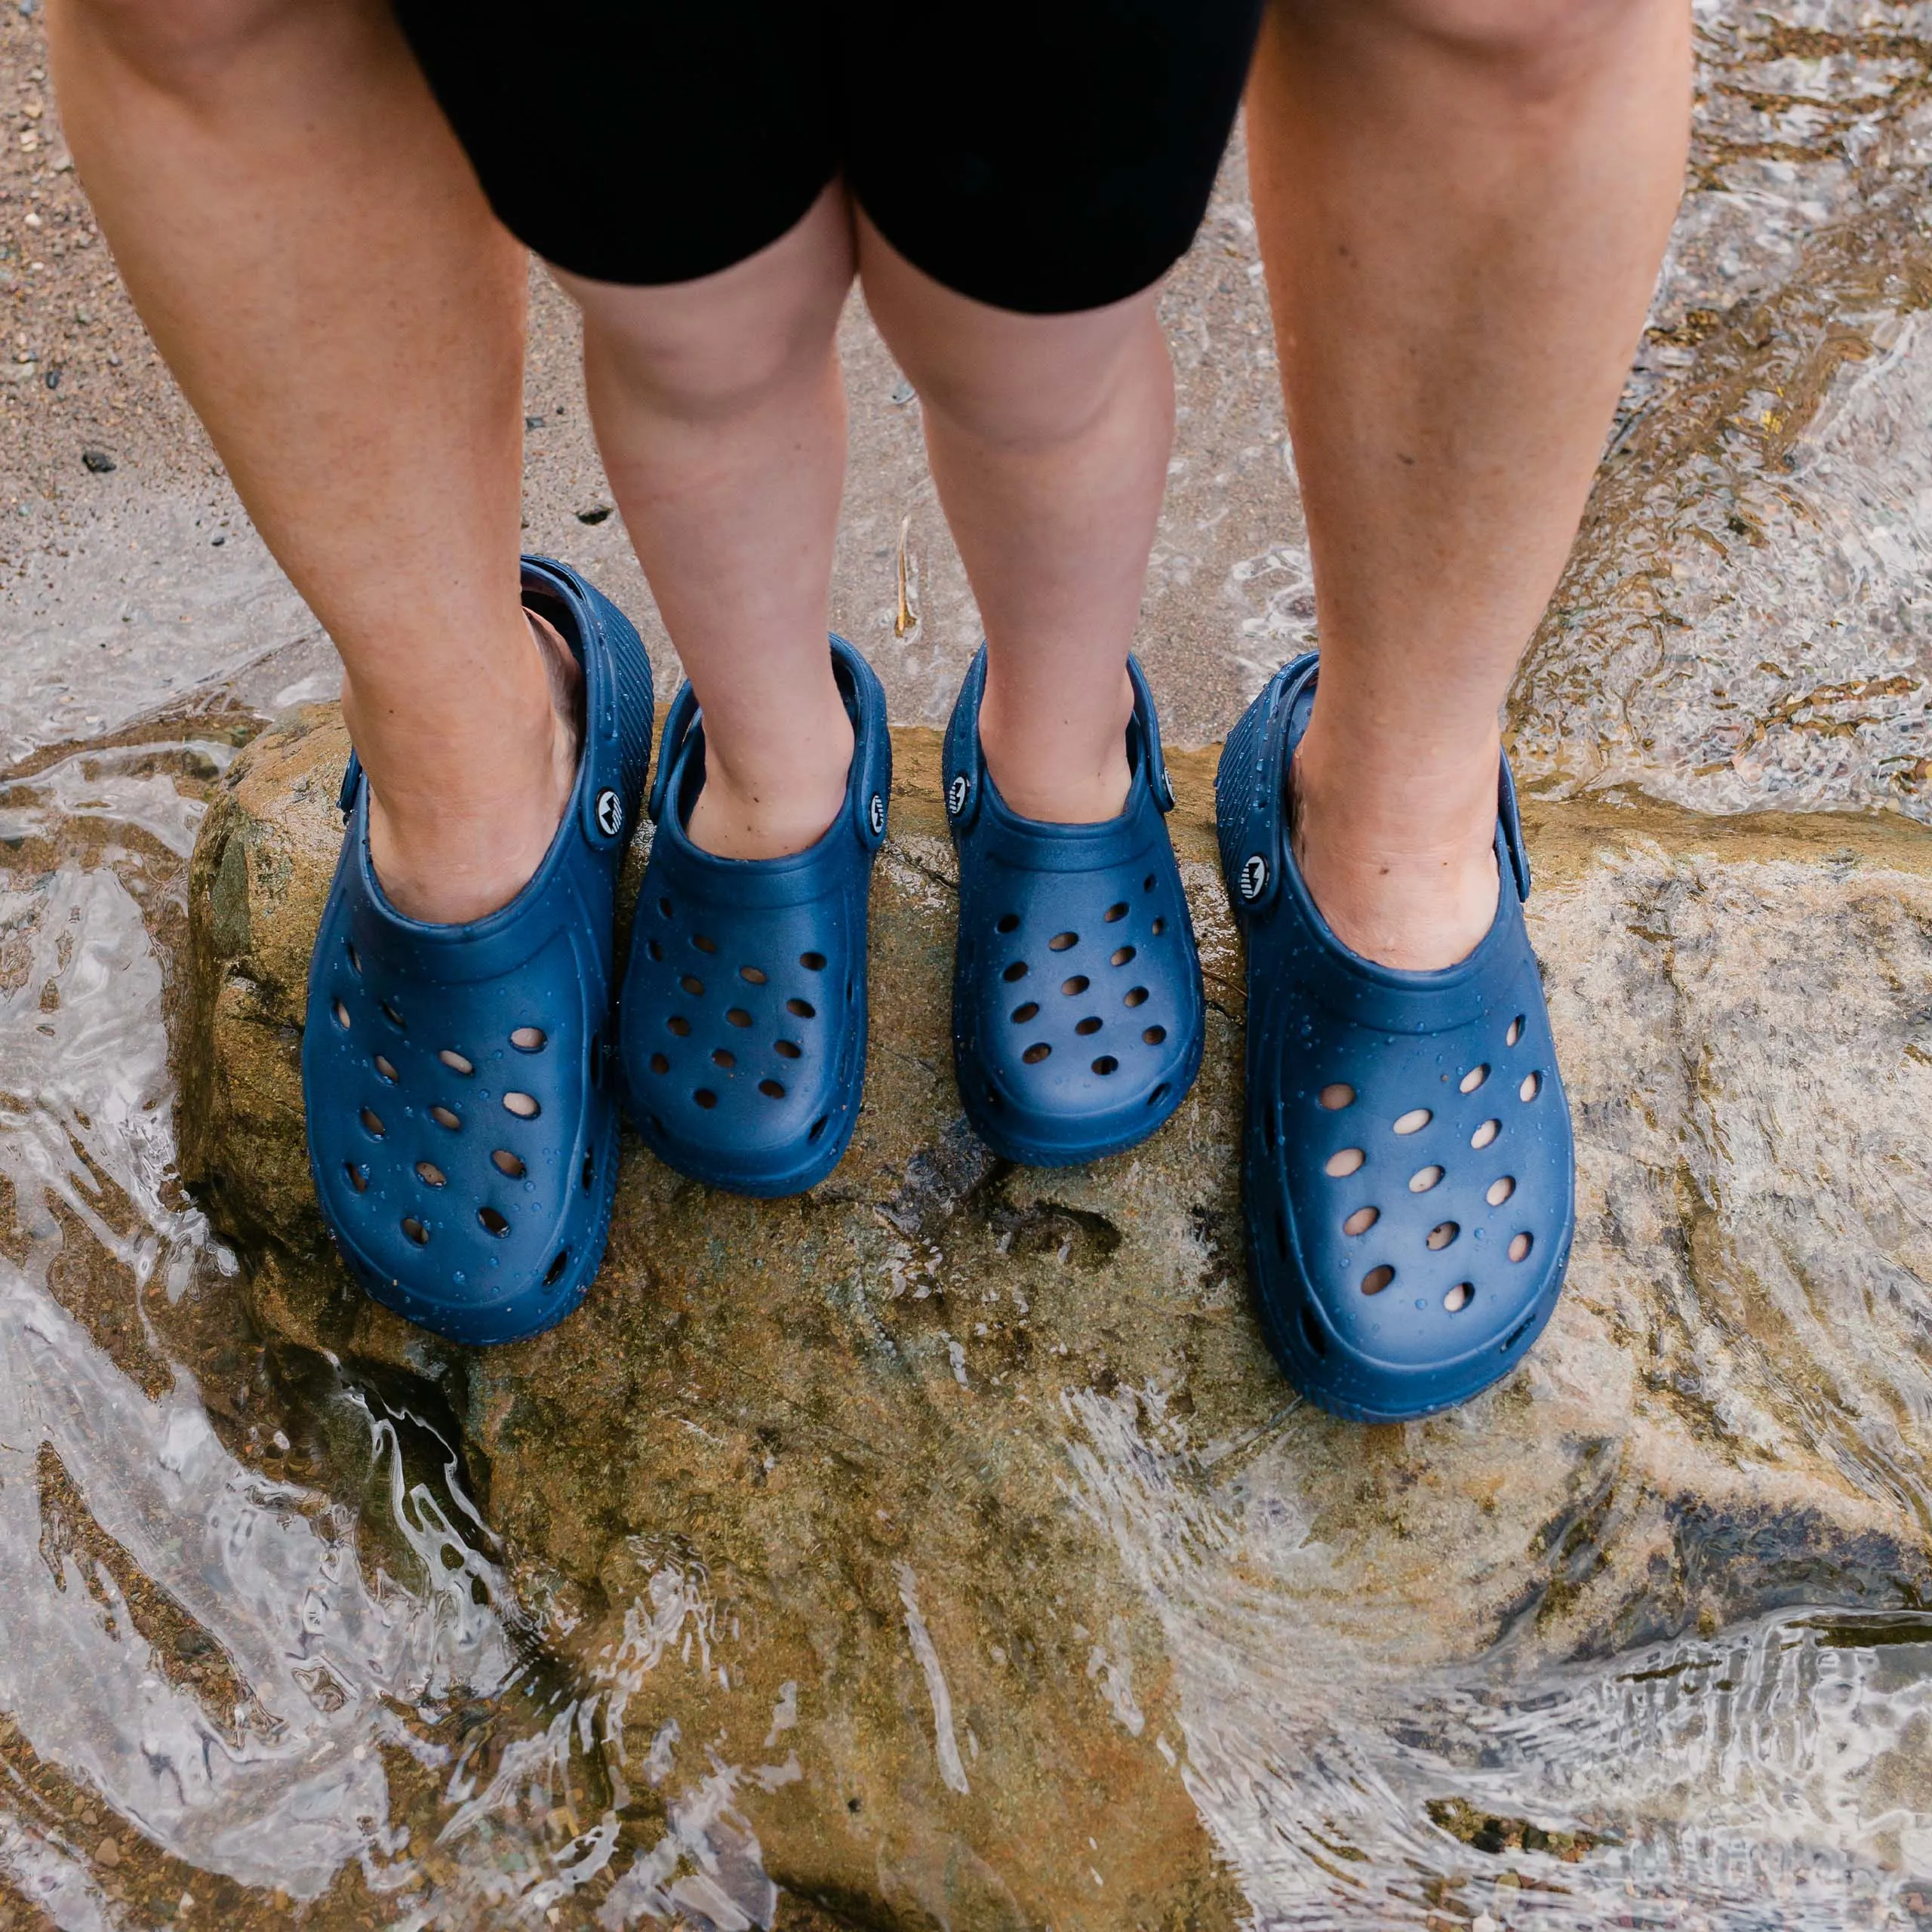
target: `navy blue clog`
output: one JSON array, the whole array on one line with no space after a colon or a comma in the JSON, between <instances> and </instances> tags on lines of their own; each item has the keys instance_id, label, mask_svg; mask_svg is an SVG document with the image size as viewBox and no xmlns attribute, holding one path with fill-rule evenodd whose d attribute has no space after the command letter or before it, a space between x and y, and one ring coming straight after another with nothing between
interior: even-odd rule
<instances>
[{"instance_id":1,"label":"navy blue clog","mask_svg":"<svg viewBox=\"0 0 1932 1932\"><path fill-rule=\"evenodd\" d=\"M321 1210L349 1269L372 1297L409 1319L459 1343L507 1343L547 1329L574 1308L601 1265L616 1177L618 1117L609 1069L615 887L647 771L653 706L651 668L637 633L623 614L571 569L543 558L525 559L523 598L568 641L585 671L585 737L574 791L554 841L535 875L510 904L473 924L441 926L405 918L385 897L368 854L367 784L352 756L340 792L347 832L312 958L301 1063L312 1174Z\"/></svg>"},{"instance_id":2,"label":"navy blue clog","mask_svg":"<svg viewBox=\"0 0 1932 1932\"><path fill-rule=\"evenodd\" d=\"M830 639L834 669L854 731L844 805L823 836L801 854L764 861L719 858L694 845L684 828L704 781L703 715L688 683L669 710L649 808L657 829L640 896L620 1004L621 1053L632 1121L648 1147L668 1165L698 1181L734 1192L768 1198L804 1192L832 1172L848 1145L860 1104L866 1049L867 908L872 862L884 835L892 764L883 690L866 662L842 638Z\"/></svg>"},{"instance_id":3,"label":"navy blue clog","mask_svg":"<svg viewBox=\"0 0 1932 1932\"><path fill-rule=\"evenodd\" d=\"M968 671L945 743L946 798L960 875L953 1007L955 1072L961 1103L976 1133L996 1155L1034 1167L1070 1166L1125 1149L1152 1134L1179 1106L1198 1073L1204 1032L1204 1004L1193 929L1164 814L1173 807L1151 695L1137 662L1128 663L1136 703L1128 733L1131 787L1121 814L1098 824L1063 825L1021 818L1003 801L984 765L978 728L986 658L983 646Z\"/></svg>"},{"instance_id":4,"label":"navy blue clog","mask_svg":"<svg viewBox=\"0 0 1932 1932\"><path fill-rule=\"evenodd\" d=\"M1469 958L1441 971L1406 972L1374 964L1342 945L1312 900L1289 846L1287 803L1291 755L1312 712L1317 660L1310 654L1279 671L1228 738L1217 776L1217 819L1224 875L1247 949L1247 1090L1243 1152L1244 1211L1251 1267L1269 1344L1289 1377L1309 1398L1337 1415L1364 1421L1413 1420L1467 1400L1520 1362L1549 1318L1560 1293L1574 1229L1572 1130L1540 978L1522 915L1531 879L1506 761L1500 777L1497 841L1500 897L1494 925Z\"/></svg>"}]
</instances>

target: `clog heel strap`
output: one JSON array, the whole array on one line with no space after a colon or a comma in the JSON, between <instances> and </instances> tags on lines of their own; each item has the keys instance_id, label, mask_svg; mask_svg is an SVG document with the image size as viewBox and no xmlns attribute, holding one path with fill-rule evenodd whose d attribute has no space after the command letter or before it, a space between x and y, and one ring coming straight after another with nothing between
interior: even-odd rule
<instances>
[{"instance_id":1,"label":"clog heel strap","mask_svg":"<svg viewBox=\"0 0 1932 1932\"><path fill-rule=\"evenodd\" d=\"M862 656L837 637L830 640L834 671L854 728L854 751L839 815L813 847L786 858L754 861L720 858L692 844L685 825L704 780L703 717L691 685L682 688L669 712L651 805L657 829L638 904L621 1000L621 1047L630 1110L640 1136L666 1164L706 1184L758 1197L792 1195L814 1186L836 1166L851 1137L861 1098L866 1046L866 916L871 863L885 833L891 761L882 688Z\"/></svg>"},{"instance_id":2,"label":"clog heel strap","mask_svg":"<svg viewBox=\"0 0 1932 1932\"><path fill-rule=\"evenodd\" d=\"M1282 669L1229 737L1217 778L1217 821L1230 903L1247 939L1248 1001L1243 1201L1251 1269L1269 1340L1290 1377L1312 1399L1338 1414L1366 1420L1411 1420L1469 1398L1519 1361L1555 1307L1574 1231L1574 1145L1546 1007L1522 913L1531 878L1506 764L1498 785L1498 909L1488 934L1467 958L1439 972L1400 972L1361 958L1337 939L1302 881L1287 837L1286 799L1292 755L1312 709L1317 662L1311 654Z\"/></svg>"},{"instance_id":3,"label":"clog heel strap","mask_svg":"<svg viewBox=\"0 0 1932 1932\"><path fill-rule=\"evenodd\" d=\"M524 564L524 595L568 641L585 671L585 732L577 777L562 823L536 874L508 906L460 926L418 922L397 912L383 892L368 853L367 783L352 758L340 792L347 831L311 961L302 1064L311 1171L325 1218L351 1272L372 1297L421 1325L462 1343L507 1342L546 1328L576 1306L601 1260L615 1178L617 1122L608 1067L615 881L640 801L653 713L650 666L636 632L617 609L567 566L534 558Z\"/></svg>"},{"instance_id":4,"label":"clog heel strap","mask_svg":"<svg viewBox=\"0 0 1932 1932\"><path fill-rule=\"evenodd\" d=\"M1023 818L1005 802L985 764L977 727L986 670L983 648L971 667L949 724L945 754L946 800L959 866L959 915L953 1001L955 1070L962 1106L980 1137L1001 1156L1037 1166L1070 1165L1124 1150L1157 1130L1181 1103L1198 1073L1204 1032L1204 1007L1193 928L1164 816L1173 806L1152 697L1138 663L1129 660L1135 706L1128 735L1131 783L1122 812L1100 824L1061 825Z\"/></svg>"}]
</instances>

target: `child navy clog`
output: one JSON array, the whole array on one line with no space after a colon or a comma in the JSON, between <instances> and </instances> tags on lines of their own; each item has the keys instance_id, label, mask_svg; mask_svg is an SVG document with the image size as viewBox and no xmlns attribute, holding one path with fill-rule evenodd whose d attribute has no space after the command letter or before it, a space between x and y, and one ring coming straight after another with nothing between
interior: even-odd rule
<instances>
[{"instance_id":1,"label":"child navy clog","mask_svg":"<svg viewBox=\"0 0 1932 1932\"><path fill-rule=\"evenodd\" d=\"M1022 818L1004 802L985 766L978 729L986 657L983 647L969 672L954 711L945 746L946 798L960 876L953 1006L955 1072L961 1103L976 1133L996 1155L1035 1167L1069 1166L1121 1151L1153 1134L1179 1107L1198 1072L1204 1032L1204 1001L1192 922L1164 816L1173 807L1152 697L1137 662L1129 660L1135 708L1128 731L1130 791L1121 814L1101 823L1065 825Z\"/></svg>"},{"instance_id":2,"label":"child navy clog","mask_svg":"<svg viewBox=\"0 0 1932 1932\"><path fill-rule=\"evenodd\" d=\"M650 806L656 832L640 896L620 1003L620 1041L631 1116L644 1141L669 1167L712 1186L758 1197L802 1193L832 1172L849 1143L861 1100L867 1041L866 925L871 864L884 835L892 764L883 690L865 660L841 638L830 639L835 672L854 731L844 803L830 828L806 851L774 860L719 858L693 844L685 828L705 773L702 713L688 683L669 710Z\"/></svg>"}]
</instances>

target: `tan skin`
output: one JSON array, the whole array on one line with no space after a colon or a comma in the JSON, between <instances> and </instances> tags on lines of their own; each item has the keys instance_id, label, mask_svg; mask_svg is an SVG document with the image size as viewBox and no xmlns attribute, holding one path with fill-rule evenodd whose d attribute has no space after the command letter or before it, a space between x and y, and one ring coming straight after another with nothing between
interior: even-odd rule
<instances>
[{"instance_id":1,"label":"tan skin","mask_svg":"<svg viewBox=\"0 0 1932 1932\"><path fill-rule=\"evenodd\" d=\"M1257 194L1315 560L1326 668L1301 771L1300 848L1316 896L1344 938L1395 964L1442 964L1473 944L1490 914L1496 707L1568 544L1655 269L1681 164L1687 92L1685 29L1660 0L1283 0L1271 20L1250 100ZM54 0L49 23L63 119L91 195L143 317L209 429L256 523L343 653L350 726L371 777L375 860L389 896L419 918L467 919L507 902L537 866L560 817L575 757L571 666L517 604L524 257L496 226L379 0ZM920 392L934 473L986 622L991 666L982 732L993 777L1020 812L1072 823L1109 815L1124 796L1124 669L1171 440L1173 383L1149 291L1110 309L1051 318L1004 314L939 287L900 257L833 186L786 236L719 275L657 290L561 279L584 308L589 392L612 486L707 718L708 779L691 829L712 850L753 857L799 849L836 811L851 746L823 645L845 420L832 332L855 272L885 338Z\"/></svg>"},{"instance_id":2,"label":"tan skin","mask_svg":"<svg viewBox=\"0 0 1932 1932\"><path fill-rule=\"evenodd\" d=\"M1690 14L1684 0L1277 0L1267 21L1248 94L1251 174L1313 560L1323 668L1313 715L1297 761L1296 852L1315 898L1345 942L1386 964L1420 968L1451 964L1478 943L1494 918L1499 708L1571 544L1650 297L1683 180L1690 103Z\"/></svg>"},{"instance_id":3,"label":"tan skin","mask_svg":"<svg viewBox=\"0 0 1932 1932\"><path fill-rule=\"evenodd\" d=\"M401 909L432 921L472 918L507 902L535 869L558 823L574 762L570 666L517 604L524 257L500 232L379 0L60 0L49 20L64 122L97 209L143 317L208 429L259 528L335 641L345 665L345 710L371 781L371 844L384 888ZM799 849L838 809L851 743L824 644L844 427L832 331L856 266L894 351L921 391L935 469L986 614L993 664L983 735L994 775L1022 812L1078 821L1117 811L1126 791L1124 664L1171 438L1171 382L1149 293L1094 314L1038 319L1004 315L943 289L900 257L833 188L792 231L748 261L694 284L641 290L561 278L585 307L589 392L612 485L706 715L709 777L691 829L712 850L751 857Z\"/></svg>"},{"instance_id":4,"label":"tan skin","mask_svg":"<svg viewBox=\"0 0 1932 1932\"><path fill-rule=\"evenodd\" d=\"M78 0L49 10L48 30L63 119L96 210L144 321L209 430L251 515L344 657L344 709L376 784L371 831L382 877L405 909L456 918L503 903L542 859L568 792L574 751L518 599L525 255L494 223L388 17L377 0L291 6L280 0Z\"/></svg>"}]
</instances>

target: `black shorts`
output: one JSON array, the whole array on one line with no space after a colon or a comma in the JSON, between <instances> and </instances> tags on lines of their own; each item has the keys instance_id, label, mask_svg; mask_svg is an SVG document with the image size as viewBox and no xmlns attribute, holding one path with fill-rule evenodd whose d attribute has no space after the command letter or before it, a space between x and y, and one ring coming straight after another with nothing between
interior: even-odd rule
<instances>
[{"instance_id":1,"label":"black shorts","mask_svg":"<svg viewBox=\"0 0 1932 1932\"><path fill-rule=\"evenodd\" d=\"M731 266L784 235L836 176L902 254L943 285L1008 310L1051 314L1100 306L1150 285L1186 251L1203 216L1240 97L1264 0L395 0L401 22L499 217L533 250L567 271L632 285L684 281Z\"/></svg>"}]
</instances>

